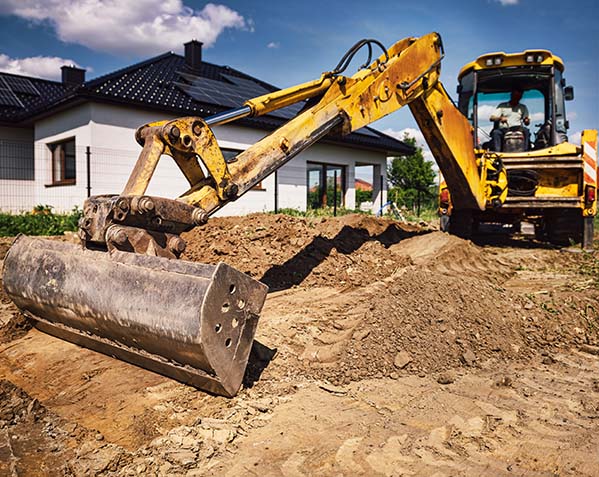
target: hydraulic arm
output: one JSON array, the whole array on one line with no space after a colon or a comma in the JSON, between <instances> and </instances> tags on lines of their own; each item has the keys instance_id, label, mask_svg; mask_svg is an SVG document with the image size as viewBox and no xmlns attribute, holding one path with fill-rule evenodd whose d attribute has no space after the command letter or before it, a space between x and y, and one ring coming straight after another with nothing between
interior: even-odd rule
<instances>
[{"instance_id":1,"label":"hydraulic arm","mask_svg":"<svg viewBox=\"0 0 599 477\"><path fill-rule=\"evenodd\" d=\"M489 189L486 174L488 163L476 161L470 125L454 106L438 80L443 50L440 36L433 33L418 39L410 38L399 41L369 66L351 77L341 76L336 70L323 74L318 80L249 100L241 108L206 119L191 117L153 123L141 127L135 135L143 150L121 196L91 198L85 205L80 237L91 248L104 248L155 254L168 257L177 257L185 247L178 234L206 221L209 216L230 201L235 200L303 150L329 133L348 134L408 104L419 123L452 190L452 197L456 203L468 208L482 209L501 194ZM281 127L237 156L231 163L225 161L210 126L249 116L261 115L303 100L316 97L318 101ZM143 197L158 161L163 154L172 156L189 182L189 188L176 200Z\"/></svg>"},{"instance_id":2,"label":"hydraulic arm","mask_svg":"<svg viewBox=\"0 0 599 477\"><path fill-rule=\"evenodd\" d=\"M448 182L453 181L454 198L471 207L483 208L493 198L484 182L486 167L474 158L470 124L459 116L438 81L443 50L440 35L432 33L423 37L402 39L351 77L341 75L360 46L381 46L372 39L358 43L331 72L324 73L318 80L248 100L242 107L209 118L189 117L147 124L137 129L136 138L143 149L121 195L96 196L86 200L79 233L83 247L20 237L13 246L4 263L4 285L11 298L44 331L179 379L211 392L234 396L241 384L258 319L267 291L266 286L223 264L212 266L173 260L181 255L186 245L180 234L206 222L211 214L243 194L302 151L327 134L348 134L408 104L425 132ZM257 116L308 99L304 111L227 163L210 127L247 116ZM162 155L171 155L190 185L176 200L145 195L157 164Z\"/></svg>"}]
</instances>

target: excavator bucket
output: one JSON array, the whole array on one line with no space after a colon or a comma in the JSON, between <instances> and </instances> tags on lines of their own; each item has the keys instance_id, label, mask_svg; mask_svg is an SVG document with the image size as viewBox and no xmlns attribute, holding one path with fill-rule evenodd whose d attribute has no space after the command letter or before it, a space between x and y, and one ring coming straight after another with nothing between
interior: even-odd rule
<instances>
[{"instance_id":1,"label":"excavator bucket","mask_svg":"<svg viewBox=\"0 0 599 477\"><path fill-rule=\"evenodd\" d=\"M25 315L34 320L36 327L47 333L168 376L211 393L233 397L241 386L259 316L268 288L261 283L223 263L209 265L118 251L106 252L88 250L74 244L28 237L21 235L15 241L4 260L3 279L6 292Z\"/></svg>"}]
</instances>

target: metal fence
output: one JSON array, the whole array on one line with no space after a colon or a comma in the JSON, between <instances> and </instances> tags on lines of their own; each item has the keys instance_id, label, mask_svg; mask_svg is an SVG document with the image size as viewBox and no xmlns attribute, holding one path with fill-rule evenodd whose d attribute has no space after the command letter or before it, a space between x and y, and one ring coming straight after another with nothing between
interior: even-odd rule
<instances>
[{"instance_id":1,"label":"metal fence","mask_svg":"<svg viewBox=\"0 0 599 477\"><path fill-rule=\"evenodd\" d=\"M31 211L36 206L50 206L56 212L70 212L75 207L81 207L86 197L104 194L117 194L122 192L142 148L127 150L81 145L76 145L73 140L51 145L29 142L0 140L0 212L18 213ZM261 184L253 195L249 194L225 209L224 214L243 214L252 212L277 210L281 208L306 208L307 169L305 163L292 161ZM159 162L147 192L150 196L177 197L189 188L188 183L171 157L165 157ZM338 189L339 200L334 202L339 206L347 207L345 200L347 190L354 189L349 183Z\"/></svg>"},{"instance_id":2,"label":"metal fence","mask_svg":"<svg viewBox=\"0 0 599 477\"><path fill-rule=\"evenodd\" d=\"M85 198L91 195L119 193L124 187L141 149L128 151L116 149L85 146L73 146L71 150L54 150L45 144L0 140L0 211L14 213L30 211L37 205L49 205L57 212L67 212L82 204ZM168 158L159 162L156 172L148 190L149 194L170 197L176 196L187 189L187 182L173 160Z\"/></svg>"}]
</instances>

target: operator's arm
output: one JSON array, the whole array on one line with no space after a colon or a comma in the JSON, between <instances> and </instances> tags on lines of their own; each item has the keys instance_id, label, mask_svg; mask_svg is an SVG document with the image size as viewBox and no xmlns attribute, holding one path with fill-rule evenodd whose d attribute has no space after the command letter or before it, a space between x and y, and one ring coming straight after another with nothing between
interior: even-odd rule
<instances>
[{"instance_id":1,"label":"operator's arm","mask_svg":"<svg viewBox=\"0 0 599 477\"><path fill-rule=\"evenodd\" d=\"M505 103L500 103L489 119L491 122L495 122L500 121L498 122L502 123L507 121L507 117L503 114L503 110L502 108L504 107Z\"/></svg>"}]
</instances>

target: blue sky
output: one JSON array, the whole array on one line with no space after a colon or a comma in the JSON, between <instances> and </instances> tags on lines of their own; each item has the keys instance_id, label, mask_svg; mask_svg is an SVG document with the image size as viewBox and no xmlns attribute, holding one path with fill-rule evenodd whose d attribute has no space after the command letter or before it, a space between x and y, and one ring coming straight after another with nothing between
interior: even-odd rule
<instances>
[{"instance_id":1,"label":"blue sky","mask_svg":"<svg viewBox=\"0 0 599 477\"><path fill-rule=\"evenodd\" d=\"M566 80L575 87L575 101L566 104L574 142L583 128L599 128L599 29L597 22L599 3L595 0L465 0L458 2L434 0L402 1L335 1L255 1L227 0L211 3L187 0L138 0L134 3L111 0L0 0L0 70L57 78L61 64L74 63L89 69L87 77L91 78L169 50L181 51L183 42L195 37L205 43L204 56L206 61L229 65L280 87L288 86L318 77L321 72L332 68L347 49L360 38L375 38L388 45L406 36L418 36L434 30L442 34L447 54L442 66L442 80L450 94L454 95L457 74L461 66L482 54L493 51L515 52L530 48L545 48L562 57L566 64ZM407 130L420 139L410 111L406 108L376 123L376 128L398 135Z\"/></svg>"}]
</instances>

